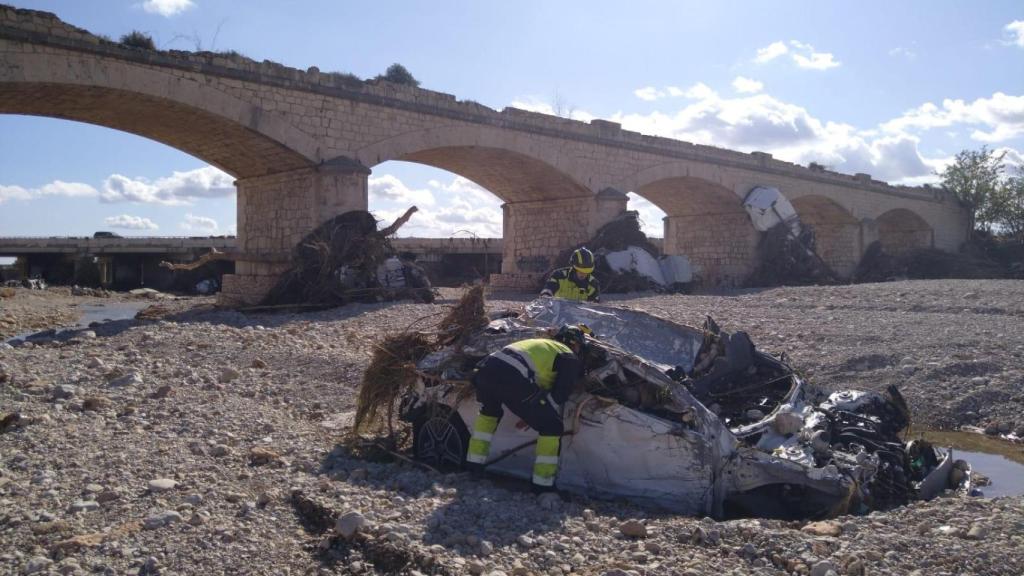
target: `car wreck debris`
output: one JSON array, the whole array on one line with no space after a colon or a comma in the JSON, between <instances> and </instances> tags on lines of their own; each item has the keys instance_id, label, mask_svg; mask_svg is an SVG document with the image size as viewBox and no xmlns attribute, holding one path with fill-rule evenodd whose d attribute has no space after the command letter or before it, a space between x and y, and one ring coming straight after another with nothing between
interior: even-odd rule
<instances>
[{"instance_id":1,"label":"car wreck debris","mask_svg":"<svg viewBox=\"0 0 1024 576\"><path fill-rule=\"evenodd\" d=\"M757 349L746 333L723 331L710 317L699 330L638 311L541 297L514 313L495 314L486 326L469 329L456 340L450 334L406 357L391 351L390 361L412 373L401 377L399 416L413 425L412 456L432 465L458 467L464 462L471 423L479 408L467 383L478 360L516 340L547 334L560 324L587 324L597 336L583 360L589 371L564 406L565 429L557 487L596 497L622 497L687 514L723 517L748 516L814 519L893 508L913 500L931 498L952 486L953 470L967 464L954 462L952 453L921 441L905 443L900 437L910 423L909 409L895 386L883 392L844 391L829 393L806 382L784 360ZM494 435L488 471L529 479L534 431L517 429L513 418L503 419ZM368 370L363 386L375 385L375 376ZM969 482L969 474L955 477L959 483ZM394 385L386 400L394 402ZM408 363L421 354L414 367Z\"/></svg>"},{"instance_id":2,"label":"car wreck debris","mask_svg":"<svg viewBox=\"0 0 1024 576\"><path fill-rule=\"evenodd\" d=\"M745 284L750 287L834 283L840 278L822 259L817 252L814 232L812 227L802 222L789 200L775 187L755 186L744 199L743 204L755 229L763 233L758 244L758 267L747 279Z\"/></svg>"}]
</instances>

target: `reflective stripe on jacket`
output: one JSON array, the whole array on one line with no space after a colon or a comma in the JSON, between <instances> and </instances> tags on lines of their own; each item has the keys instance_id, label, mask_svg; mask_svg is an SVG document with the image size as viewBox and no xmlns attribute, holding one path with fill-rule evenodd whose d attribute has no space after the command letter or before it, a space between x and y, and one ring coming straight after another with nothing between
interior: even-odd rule
<instances>
[{"instance_id":1,"label":"reflective stripe on jacket","mask_svg":"<svg viewBox=\"0 0 1024 576\"><path fill-rule=\"evenodd\" d=\"M571 268L563 268L555 271L545 285L545 292L549 292L552 297L582 302L598 300L600 292L600 285L593 276L589 276L582 285L573 280Z\"/></svg>"}]
</instances>

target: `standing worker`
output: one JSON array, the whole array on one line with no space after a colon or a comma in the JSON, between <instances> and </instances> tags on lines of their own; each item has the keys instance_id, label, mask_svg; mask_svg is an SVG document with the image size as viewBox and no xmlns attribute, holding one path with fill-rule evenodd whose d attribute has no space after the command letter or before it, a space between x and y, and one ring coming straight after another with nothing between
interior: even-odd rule
<instances>
[{"instance_id":1,"label":"standing worker","mask_svg":"<svg viewBox=\"0 0 1024 576\"><path fill-rule=\"evenodd\" d=\"M577 379L582 373L582 363L579 358L586 348L585 326L563 325L553 338L534 338L519 341L491 354L482 361L472 380L478 399L482 406L475 421L466 459L471 465L481 470L488 458L492 438L503 415L502 405L506 406L526 424L538 432L531 486L535 492L553 491L558 466L561 436L564 432L561 407L569 396Z\"/></svg>"},{"instance_id":2,"label":"standing worker","mask_svg":"<svg viewBox=\"0 0 1024 576\"><path fill-rule=\"evenodd\" d=\"M541 292L541 296L545 296L582 302L584 301L595 302L600 302L600 284L592 274L595 266L595 259L593 253L588 249L583 247L574 251L570 260L570 267L562 268L554 271Z\"/></svg>"}]
</instances>

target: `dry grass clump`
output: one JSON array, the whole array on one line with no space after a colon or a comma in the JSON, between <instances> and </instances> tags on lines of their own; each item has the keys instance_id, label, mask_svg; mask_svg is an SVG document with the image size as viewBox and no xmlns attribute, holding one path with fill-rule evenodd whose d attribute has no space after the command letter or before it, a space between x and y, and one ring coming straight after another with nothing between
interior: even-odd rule
<instances>
[{"instance_id":1,"label":"dry grass clump","mask_svg":"<svg viewBox=\"0 0 1024 576\"><path fill-rule=\"evenodd\" d=\"M438 326L440 344L448 344L461 338L465 335L488 324L489 320L485 313L484 302L484 290L482 285L477 285L466 291L457 303L440 322Z\"/></svg>"},{"instance_id":2,"label":"dry grass clump","mask_svg":"<svg viewBox=\"0 0 1024 576\"><path fill-rule=\"evenodd\" d=\"M417 332L407 332L388 336L377 343L369 365L365 371L357 400L356 414L353 429L355 433L374 431L379 431L386 428L390 434L393 429L392 420L396 402L403 392L414 385L416 377L414 370L414 365L433 349L433 342L424 334Z\"/></svg>"},{"instance_id":3,"label":"dry grass clump","mask_svg":"<svg viewBox=\"0 0 1024 576\"><path fill-rule=\"evenodd\" d=\"M439 323L436 340L421 332L404 332L388 336L376 344L370 363L364 373L358 397L353 432L357 434L365 432L380 432L386 430L389 435L393 434L393 417L398 398L416 383L415 364L429 353L458 341L473 331L487 325L488 319L484 312L483 286L476 286L469 289ZM467 381L468 393L473 392Z\"/></svg>"}]
</instances>

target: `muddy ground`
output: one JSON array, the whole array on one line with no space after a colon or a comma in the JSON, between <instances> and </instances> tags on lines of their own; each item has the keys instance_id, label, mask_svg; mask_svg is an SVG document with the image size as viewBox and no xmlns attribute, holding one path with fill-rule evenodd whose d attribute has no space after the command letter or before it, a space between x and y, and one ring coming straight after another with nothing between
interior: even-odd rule
<instances>
[{"instance_id":1,"label":"muddy ground","mask_svg":"<svg viewBox=\"0 0 1024 576\"><path fill-rule=\"evenodd\" d=\"M423 573L476 574L829 574L1019 574L1024 563L1024 499L948 498L869 516L841 518L818 533L803 530L805 522L746 520L724 522L675 516L624 503L536 498L512 482L476 481L463 474L434 474L401 462L369 462L339 447L374 340L384 333L414 325L429 328L457 298L459 292L445 289L437 303L360 305L306 314L247 314L213 309L208 298L160 303L173 313L164 321L115 323L95 328L66 343L0 350L0 416L17 412L0 436L0 573L215 574ZM711 313L726 330L747 330L762 350L787 353L809 379L824 386L879 389L899 382L921 428L974 424L1013 430L1024 426L1024 281L924 281L821 288L783 288L718 296L645 295L611 300L695 325ZM58 291L19 293L0 302L0 317L16 319L17 332L46 327L29 318L67 318L86 299ZM358 511L366 523L365 533L345 542L323 531L337 515ZM495 309L519 305L525 298L495 295L488 304Z\"/></svg>"}]
</instances>

